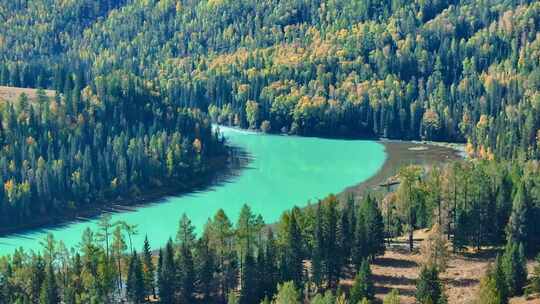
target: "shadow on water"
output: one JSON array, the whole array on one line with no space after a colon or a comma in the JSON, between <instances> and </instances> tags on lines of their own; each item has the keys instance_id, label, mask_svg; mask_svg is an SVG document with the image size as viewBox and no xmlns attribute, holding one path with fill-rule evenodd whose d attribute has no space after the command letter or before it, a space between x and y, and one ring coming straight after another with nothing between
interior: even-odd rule
<instances>
[{"instance_id":1,"label":"shadow on water","mask_svg":"<svg viewBox=\"0 0 540 304\"><path fill-rule=\"evenodd\" d=\"M189 189L183 190L173 189L158 189L151 193L138 198L128 199L123 199L109 206L96 207L94 210L88 210L88 213L83 216L75 216L69 219L60 217L51 219L52 223L48 223L33 227L17 229L12 232L8 232L0 233L0 238L17 238L38 241L38 238L30 237L30 234L47 232L57 232L72 224L91 221L99 218L105 214L111 214L135 212L141 208L148 207L166 202L169 198L185 197L194 196L201 193L212 191L227 184L232 184L239 178L243 171L256 169L250 165L254 159L252 155L244 149L240 147L232 145L228 145L228 155L225 163L220 170L208 173L201 183ZM0 242L1 246L15 247L16 246L5 242Z\"/></svg>"}]
</instances>

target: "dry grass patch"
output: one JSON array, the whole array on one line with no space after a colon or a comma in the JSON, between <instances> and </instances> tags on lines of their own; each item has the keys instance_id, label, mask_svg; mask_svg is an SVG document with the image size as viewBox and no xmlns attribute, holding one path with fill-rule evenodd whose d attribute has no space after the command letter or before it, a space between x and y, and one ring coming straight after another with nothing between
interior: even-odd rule
<instances>
[{"instance_id":1,"label":"dry grass patch","mask_svg":"<svg viewBox=\"0 0 540 304\"><path fill-rule=\"evenodd\" d=\"M408 251L408 244L404 237L396 239L388 248L384 256L377 258L372 267L376 292L376 296L381 302L385 295L395 289L399 290L401 304L415 304L416 280L419 274L423 259L419 252L420 243L427 234L427 230L421 230L414 233L415 249L412 253ZM480 280L484 275L489 264L495 260L496 250L485 250L479 253L472 252L461 254L451 254L447 270L440 275L445 287L445 291L448 297L448 302L452 304L473 304L477 294ZM524 296L511 299L510 304L516 304L533 303L540 304L539 296L531 297ZM341 282L347 290L353 284L353 279L348 279ZM528 261L529 274L533 271L534 261Z\"/></svg>"},{"instance_id":2,"label":"dry grass patch","mask_svg":"<svg viewBox=\"0 0 540 304\"><path fill-rule=\"evenodd\" d=\"M38 90L36 89L24 88L12 87L0 86L0 102L13 102L17 100L22 93L25 93L30 101L33 101L37 99L37 94ZM46 95L51 98L55 96L55 91L51 90L44 90Z\"/></svg>"}]
</instances>

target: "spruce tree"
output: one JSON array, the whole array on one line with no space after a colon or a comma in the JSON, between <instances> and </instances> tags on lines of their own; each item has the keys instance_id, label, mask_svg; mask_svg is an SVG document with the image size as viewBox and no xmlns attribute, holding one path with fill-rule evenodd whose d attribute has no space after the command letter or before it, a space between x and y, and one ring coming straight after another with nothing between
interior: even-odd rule
<instances>
[{"instance_id":1,"label":"spruce tree","mask_svg":"<svg viewBox=\"0 0 540 304\"><path fill-rule=\"evenodd\" d=\"M482 278L480 282L480 288L478 297L477 302L479 304L500 304L504 303L499 292L498 292L494 278L488 275Z\"/></svg>"},{"instance_id":2,"label":"spruce tree","mask_svg":"<svg viewBox=\"0 0 540 304\"><path fill-rule=\"evenodd\" d=\"M186 244L182 244L180 248L180 254L178 260L177 282L179 283L179 289L183 302L192 303L195 290L195 275L194 262L192 252L190 248Z\"/></svg>"},{"instance_id":3,"label":"spruce tree","mask_svg":"<svg viewBox=\"0 0 540 304\"><path fill-rule=\"evenodd\" d=\"M421 270L419 278L416 285L417 290L415 296L418 303L423 304L444 304L448 302L444 293L443 286L439 278L437 268L432 266L424 266Z\"/></svg>"},{"instance_id":4,"label":"spruce tree","mask_svg":"<svg viewBox=\"0 0 540 304\"><path fill-rule=\"evenodd\" d=\"M256 285L257 280L256 275L256 266L255 261L251 254L248 253L245 257L245 261L244 266L242 269L241 278L240 303L243 304L258 303L260 299L259 299L257 295L259 286Z\"/></svg>"},{"instance_id":5,"label":"spruce tree","mask_svg":"<svg viewBox=\"0 0 540 304\"><path fill-rule=\"evenodd\" d=\"M296 284L292 281L290 281L278 285L278 290L273 302L275 304L301 304L300 296L301 297L300 291L296 288Z\"/></svg>"},{"instance_id":6,"label":"spruce tree","mask_svg":"<svg viewBox=\"0 0 540 304\"><path fill-rule=\"evenodd\" d=\"M531 226L530 219L531 209L529 205L529 200L527 196L527 192L525 188L524 182L521 182L515 195L512 206L512 211L507 226L507 240L517 244L527 245L530 237L529 232Z\"/></svg>"},{"instance_id":7,"label":"spruce tree","mask_svg":"<svg viewBox=\"0 0 540 304\"><path fill-rule=\"evenodd\" d=\"M174 297L175 293L175 289L174 285L176 274L176 270L174 260L174 251L172 241L170 238L165 248L165 251L162 255L160 250L160 258L161 262L159 264L158 277L159 295L161 303L170 304L174 303L175 301Z\"/></svg>"},{"instance_id":8,"label":"spruce tree","mask_svg":"<svg viewBox=\"0 0 540 304\"><path fill-rule=\"evenodd\" d=\"M135 250L132 254L129 264L127 280L126 285L126 291L128 299L132 302L137 304L145 302L145 292L144 277L142 269L142 265L138 255Z\"/></svg>"},{"instance_id":9,"label":"spruce tree","mask_svg":"<svg viewBox=\"0 0 540 304\"><path fill-rule=\"evenodd\" d=\"M197 242L197 252L196 256L197 264L197 278L199 290L200 293L206 301L209 301L211 295L213 291L213 276L216 268L215 261L215 256L214 252L211 247L210 249L208 237L209 236L205 235Z\"/></svg>"},{"instance_id":10,"label":"spruce tree","mask_svg":"<svg viewBox=\"0 0 540 304\"><path fill-rule=\"evenodd\" d=\"M375 256L384 254L385 249L384 228L384 224L382 215L378 207L377 202L368 195L360 207L360 212L362 213L362 217L364 221L365 228L366 240L367 252L370 257L374 258Z\"/></svg>"},{"instance_id":11,"label":"spruce tree","mask_svg":"<svg viewBox=\"0 0 540 304\"><path fill-rule=\"evenodd\" d=\"M383 304L400 304L399 293L397 289L392 289L392 291L384 297Z\"/></svg>"},{"instance_id":12,"label":"spruce tree","mask_svg":"<svg viewBox=\"0 0 540 304\"><path fill-rule=\"evenodd\" d=\"M313 282L315 283L316 287L321 288L323 280L324 247L325 249L324 236L324 226L322 212L321 202L319 202L317 206L314 222L314 233L313 237L314 241L311 258Z\"/></svg>"},{"instance_id":13,"label":"spruce tree","mask_svg":"<svg viewBox=\"0 0 540 304\"><path fill-rule=\"evenodd\" d=\"M364 259L357 274L353 285L351 290L350 299L351 303L357 303L365 298L369 300L374 299L374 288L372 279L372 275L369 263L367 259Z\"/></svg>"},{"instance_id":14,"label":"spruce tree","mask_svg":"<svg viewBox=\"0 0 540 304\"><path fill-rule=\"evenodd\" d=\"M487 271L485 276L481 279L479 292L477 300L477 304L504 304L508 303L507 290L505 278L504 273L502 267L501 259L498 255L493 266L490 265Z\"/></svg>"},{"instance_id":15,"label":"spruce tree","mask_svg":"<svg viewBox=\"0 0 540 304\"><path fill-rule=\"evenodd\" d=\"M152 254L147 235L145 237L143 249L143 268L144 280L145 292L147 295L151 295L155 296L155 268L154 264L152 260Z\"/></svg>"},{"instance_id":16,"label":"spruce tree","mask_svg":"<svg viewBox=\"0 0 540 304\"><path fill-rule=\"evenodd\" d=\"M287 235L284 255L285 261L284 269L286 274L286 280L292 280L299 288L302 284L304 267L303 266L303 241L300 229L298 225L296 214L300 211L296 208L291 211L287 231Z\"/></svg>"},{"instance_id":17,"label":"spruce tree","mask_svg":"<svg viewBox=\"0 0 540 304\"><path fill-rule=\"evenodd\" d=\"M55 304L60 303L60 298L57 284L55 276L54 270L51 263L49 263L47 269L43 283L41 289L39 304Z\"/></svg>"},{"instance_id":18,"label":"spruce tree","mask_svg":"<svg viewBox=\"0 0 540 304\"><path fill-rule=\"evenodd\" d=\"M270 299L274 294L276 290L279 276L278 270L277 259L277 250L275 241L273 233L271 229L269 229L267 234L265 250L264 266L262 278L263 281L262 286L264 293L264 297Z\"/></svg>"},{"instance_id":19,"label":"spruce tree","mask_svg":"<svg viewBox=\"0 0 540 304\"><path fill-rule=\"evenodd\" d=\"M337 226L338 222L337 213L337 198L332 195L325 202L324 223L325 227L324 232L324 274L327 280L327 283L330 288L336 287L339 280L342 265L341 264L341 260L340 249L337 245Z\"/></svg>"},{"instance_id":20,"label":"spruce tree","mask_svg":"<svg viewBox=\"0 0 540 304\"><path fill-rule=\"evenodd\" d=\"M510 239L506 246L504 254L502 259L503 267L504 272L506 280L506 284L508 288L508 296L514 296L521 295L525 286L527 282L527 273L526 262L523 245L514 242Z\"/></svg>"},{"instance_id":21,"label":"spruce tree","mask_svg":"<svg viewBox=\"0 0 540 304\"><path fill-rule=\"evenodd\" d=\"M494 266L490 275L495 283L495 286L500 296L501 302L502 304L506 304L508 301L508 288L505 274L504 269L503 258L498 255L495 260Z\"/></svg>"}]
</instances>

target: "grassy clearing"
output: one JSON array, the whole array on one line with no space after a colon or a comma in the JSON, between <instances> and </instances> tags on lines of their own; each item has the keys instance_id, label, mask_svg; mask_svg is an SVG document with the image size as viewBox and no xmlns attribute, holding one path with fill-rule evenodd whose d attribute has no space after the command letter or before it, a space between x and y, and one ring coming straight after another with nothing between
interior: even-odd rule
<instances>
[{"instance_id":1,"label":"grassy clearing","mask_svg":"<svg viewBox=\"0 0 540 304\"><path fill-rule=\"evenodd\" d=\"M395 288L399 291L401 304L415 304L416 280L420 271L422 257L417 250L412 253L408 251L408 245L405 237L394 240L384 256L377 258L372 267L377 298L381 300ZM448 268L441 276L445 286L445 291L448 296L448 303L455 304L473 304L477 294L480 280L484 275L489 263L494 262L496 251L487 249L479 253L472 252L452 255L449 260ZM533 303L540 304L540 297L521 297L511 299L510 304L516 304ZM421 242L427 234L426 230L415 231L415 249L419 248ZM346 289L354 283L352 279L341 281ZM528 262L529 273L531 273L534 265L533 261Z\"/></svg>"},{"instance_id":2,"label":"grassy clearing","mask_svg":"<svg viewBox=\"0 0 540 304\"><path fill-rule=\"evenodd\" d=\"M25 93L30 101L35 101L37 98L37 94L38 90L36 89L24 88L12 87L0 86L0 102L13 102L17 100L22 93ZM55 91L51 90L45 90L46 95L51 98L55 96Z\"/></svg>"}]
</instances>

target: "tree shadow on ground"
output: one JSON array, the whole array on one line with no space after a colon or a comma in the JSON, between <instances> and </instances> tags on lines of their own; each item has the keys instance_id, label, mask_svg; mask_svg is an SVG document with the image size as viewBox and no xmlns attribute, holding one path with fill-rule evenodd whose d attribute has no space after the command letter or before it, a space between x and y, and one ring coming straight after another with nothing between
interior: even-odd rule
<instances>
[{"instance_id":1,"label":"tree shadow on ground","mask_svg":"<svg viewBox=\"0 0 540 304\"><path fill-rule=\"evenodd\" d=\"M385 285L396 285L415 286L416 284L416 280L404 276L400 276L382 275L374 274L372 277L374 282Z\"/></svg>"},{"instance_id":2,"label":"tree shadow on ground","mask_svg":"<svg viewBox=\"0 0 540 304\"><path fill-rule=\"evenodd\" d=\"M382 286L375 286L375 293L377 294L381 294L385 295L390 293L393 289L397 290L400 296L414 296L415 294L415 290L413 289L408 289L396 287Z\"/></svg>"},{"instance_id":3,"label":"tree shadow on ground","mask_svg":"<svg viewBox=\"0 0 540 304\"><path fill-rule=\"evenodd\" d=\"M405 268L414 268L418 266L418 263L409 260L405 260L387 257L380 257L376 259L375 258L374 264L380 266L384 267Z\"/></svg>"},{"instance_id":4,"label":"tree shadow on ground","mask_svg":"<svg viewBox=\"0 0 540 304\"><path fill-rule=\"evenodd\" d=\"M445 285L450 285L453 287L469 287L475 285L479 283L479 280L477 279L462 278L456 279L458 278L453 278L451 279L442 279Z\"/></svg>"}]
</instances>

